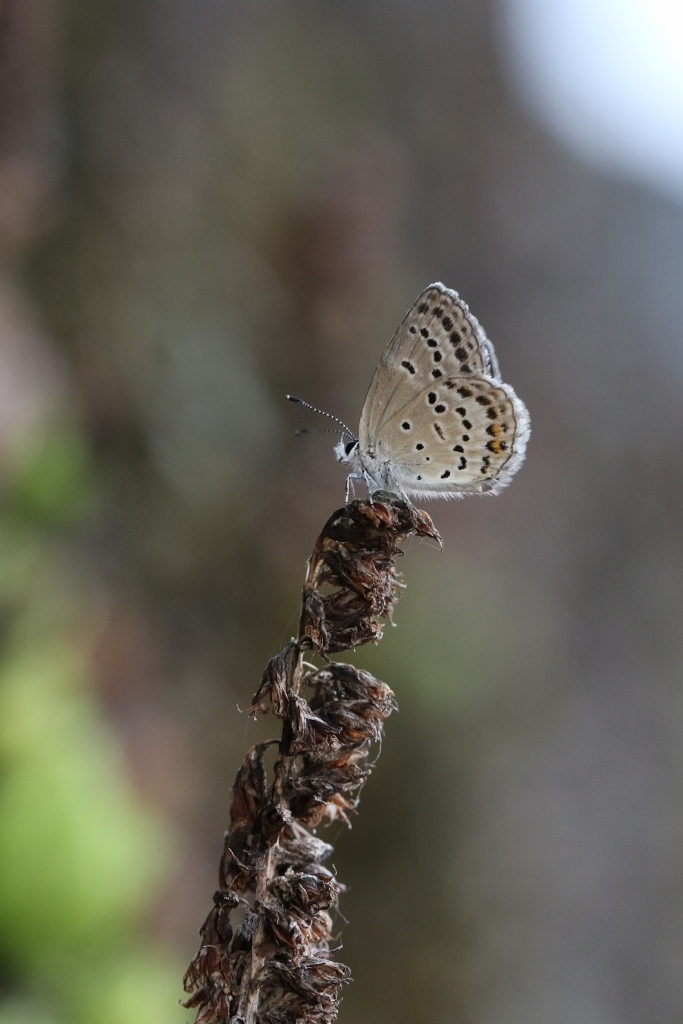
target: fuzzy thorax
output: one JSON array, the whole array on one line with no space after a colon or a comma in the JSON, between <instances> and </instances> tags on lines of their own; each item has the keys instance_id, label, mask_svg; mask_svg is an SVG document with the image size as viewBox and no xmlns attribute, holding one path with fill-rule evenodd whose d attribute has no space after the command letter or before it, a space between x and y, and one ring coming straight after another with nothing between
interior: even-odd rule
<instances>
[{"instance_id":1,"label":"fuzzy thorax","mask_svg":"<svg viewBox=\"0 0 683 1024\"><path fill-rule=\"evenodd\" d=\"M400 486L391 471L389 463L380 461L372 450L361 451L359 440L354 439L349 441L342 440L334 449L336 458L343 464L349 467L349 473L348 480L364 480L370 494L376 489L389 491L405 497L405 491Z\"/></svg>"}]
</instances>

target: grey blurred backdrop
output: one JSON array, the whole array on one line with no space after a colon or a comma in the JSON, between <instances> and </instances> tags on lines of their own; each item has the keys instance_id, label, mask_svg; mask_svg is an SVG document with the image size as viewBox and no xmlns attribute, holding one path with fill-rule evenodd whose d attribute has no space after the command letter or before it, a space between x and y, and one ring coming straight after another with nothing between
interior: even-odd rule
<instances>
[{"instance_id":1,"label":"grey blurred backdrop","mask_svg":"<svg viewBox=\"0 0 683 1024\"><path fill-rule=\"evenodd\" d=\"M332 829L344 897L340 956L354 972L339 1015L343 1024L673 1024L683 1019L683 458L683 208L674 188L567 144L532 66L523 4L483 0L235 0L3 0L0 4L0 456L2 575L1 747L7 767L0 781L0 872L0 1021L4 1024L186 1020L180 981L213 893L234 774L247 747L276 726L248 724L245 713L265 662L295 630L305 560L325 519L343 500L344 477L327 438L294 438L295 427L322 425L282 400L289 390L356 424L372 370L406 309L426 284L440 279L463 294L497 347L503 374L529 406L533 428L526 465L502 497L429 505L445 546L409 545L402 567L408 587L384 641L358 658L396 691L399 704L352 830ZM569 61L578 82L584 73L580 46Z\"/></svg>"}]
</instances>

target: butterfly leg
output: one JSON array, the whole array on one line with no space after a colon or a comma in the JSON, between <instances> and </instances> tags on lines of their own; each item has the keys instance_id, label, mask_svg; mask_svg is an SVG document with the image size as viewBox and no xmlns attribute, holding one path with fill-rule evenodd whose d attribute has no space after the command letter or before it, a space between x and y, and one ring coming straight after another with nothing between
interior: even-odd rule
<instances>
[{"instance_id":1,"label":"butterfly leg","mask_svg":"<svg viewBox=\"0 0 683 1024\"><path fill-rule=\"evenodd\" d=\"M351 495L352 479L352 475L348 475L346 480L345 491L345 506L349 504Z\"/></svg>"},{"instance_id":2,"label":"butterfly leg","mask_svg":"<svg viewBox=\"0 0 683 1024\"><path fill-rule=\"evenodd\" d=\"M363 473L352 473L347 476L345 495L345 505L349 504L351 494L352 490L355 498L355 488L352 481L357 480L363 480L367 483L367 479Z\"/></svg>"},{"instance_id":3,"label":"butterfly leg","mask_svg":"<svg viewBox=\"0 0 683 1024\"><path fill-rule=\"evenodd\" d=\"M367 472L364 471L362 475L367 489L370 505L373 505L372 490L371 482Z\"/></svg>"}]
</instances>

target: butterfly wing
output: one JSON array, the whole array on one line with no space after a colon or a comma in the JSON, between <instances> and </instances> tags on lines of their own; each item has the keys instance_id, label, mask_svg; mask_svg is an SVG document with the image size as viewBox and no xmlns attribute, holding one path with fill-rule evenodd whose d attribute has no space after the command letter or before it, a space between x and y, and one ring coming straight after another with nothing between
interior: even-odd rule
<instances>
[{"instance_id":1,"label":"butterfly wing","mask_svg":"<svg viewBox=\"0 0 683 1024\"><path fill-rule=\"evenodd\" d=\"M496 493L506 485L522 463L530 431L528 411L511 387L501 380L495 353L481 326L457 293L438 283L427 287L410 309L384 353L374 375L364 404L359 431L359 455L367 478L371 483L394 486L403 493L423 497L452 497L470 493Z\"/></svg>"},{"instance_id":2,"label":"butterfly wing","mask_svg":"<svg viewBox=\"0 0 683 1024\"><path fill-rule=\"evenodd\" d=\"M424 290L406 315L384 353L372 380L362 412L359 433L361 450L371 448L385 425L429 386L450 377L477 374L499 379L499 371L493 347L476 319L456 292L437 282Z\"/></svg>"},{"instance_id":3,"label":"butterfly wing","mask_svg":"<svg viewBox=\"0 0 683 1024\"><path fill-rule=\"evenodd\" d=\"M511 387L488 377L468 375L438 379L404 404L400 411L382 422L375 440L375 455L380 464L388 463L397 486L405 493L421 497L453 497L469 493L496 493L508 483L523 461L530 430L528 411Z\"/></svg>"}]
</instances>

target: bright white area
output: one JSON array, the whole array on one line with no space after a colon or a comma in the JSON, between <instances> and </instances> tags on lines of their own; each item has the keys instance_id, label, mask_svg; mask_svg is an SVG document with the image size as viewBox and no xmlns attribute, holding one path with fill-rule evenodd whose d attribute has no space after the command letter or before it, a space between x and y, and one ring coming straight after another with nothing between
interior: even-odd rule
<instances>
[{"instance_id":1,"label":"bright white area","mask_svg":"<svg viewBox=\"0 0 683 1024\"><path fill-rule=\"evenodd\" d=\"M587 159L607 169L644 180L683 201L683 0L502 0L504 50L518 92L558 137Z\"/></svg>"}]
</instances>

